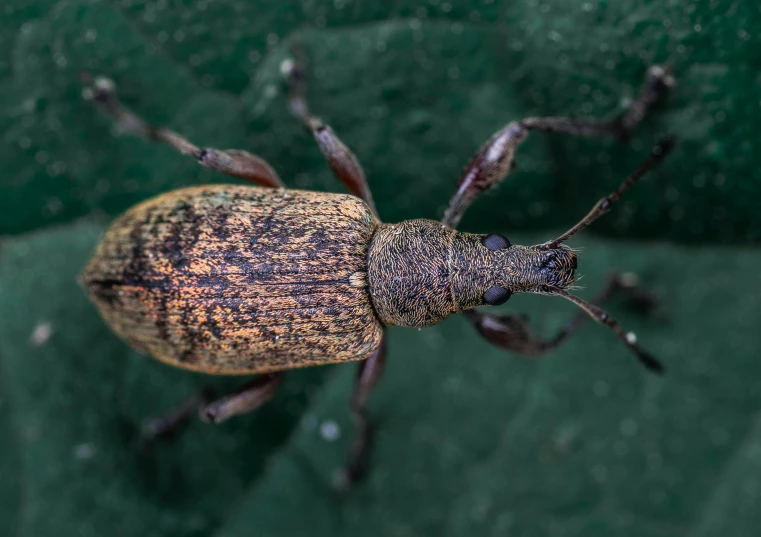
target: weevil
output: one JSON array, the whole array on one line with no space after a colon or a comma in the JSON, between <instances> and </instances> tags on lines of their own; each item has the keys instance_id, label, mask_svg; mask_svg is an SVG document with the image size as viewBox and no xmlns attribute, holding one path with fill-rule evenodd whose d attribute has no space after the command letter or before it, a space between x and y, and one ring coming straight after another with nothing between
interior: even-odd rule
<instances>
[{"instance_id":1,"label":"weevil","mask_svg":"<svg viewBox=\"0 0 761 537\"><path fill-rule=\"evenodd\" d=\"M613 192L598 201L580 222L555 239L531 247L512 244L504 235L463 233L455 230L464 212L481 193L503 181L511 169L516 149L532 130L583 136L604 136L625 142L647 111L674 83L669 67L651 66L640 92L619 119L612 121L583 121L566 118L532 118L510 122L483 145L464 170L442 221L415 219L393 224L381 222L361 165L332 129L311 113L306 101L304 67L290 62L285 67L291 109L315 139L328 164L350 195L289 190L270 165L250 152L199 147L173 131L147 123L116 100L113 82L84 75L87 96L105 110L123 130L170 146L208 168L252 182L259 186L233 184L189 187L164 194L134 206L110 225L80 279L107 324L134 348L172 366L215 375L260 375L239 391L218 400L195 403L203 420L217 423L260 406L270 398L288 369L340 362L360 361L350 404L358 432L344 475L348 484L361 477L373 427L364 407L381 374L385 359L385 328L391 325L426 328L460 311L490 343L522 355L539 356L563 343L587 316L610 328L649 370L661 371L661 364L639 346L633 333L624 331L598 304L615 290L628 286L627 280L613 277L597 301L588 302L571 294L578 255L564 243L603 214L671 150L673 138L659 142L648 159ZM564 297L583 309L552 340L534 336L523 316L483 313L478 307L503 304L516 292Z\"/></svg>"}]
</instances>

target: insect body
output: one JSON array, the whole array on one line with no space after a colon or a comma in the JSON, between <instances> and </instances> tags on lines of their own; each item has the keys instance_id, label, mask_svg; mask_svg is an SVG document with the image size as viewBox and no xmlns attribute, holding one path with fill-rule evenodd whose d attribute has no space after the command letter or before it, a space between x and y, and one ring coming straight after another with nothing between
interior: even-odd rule
<instances>
[{"instance_id":1,"label":"insect body","mask_svg":"<svg viewBox=\"0 0 761 537\"><path fill-rule=\"evenodd\" d=\"M530 129L585 135L605 135L624 140L649 106L672 84L668 69L651 68L642 92L620 120L608 123L575 121L563 118L533 118L510 123L487 141L462 174L457 191L442 222L418 219L389 225L380 221L360 164L330 129L310 114L303 95L302 77L295 67L291 73L291 107L315 137L331 168L353 195L286 190L276 173L261 159L244 151L200 148L170 130L150 126L115 101L112 84L97 79L88 92L126 130L169 145L207 167L254 182L261 186L225 185L191 187L164 194L132 208L110 226L82 276L82 282L107 323L135 348L175 366L212 374L263 374L237 393L201 405L201 417L215 423L259 406L272 395L285 369L346 361L362 361L352 399L353 413L360 431L349 461L346 477L348 483L360 477L371 428L363 407L380 374L385 358L384 328L389 325L424 327L460 312L494 345L534 357L560 345L587 315L612 329L648 368L659 370L661 365L637 345L635 336L622 330L602 309L569 293L577 263L577 255L563 243L600 216L669 151L672 140L661 141L647 161L623 182L619 189L599 201L586 217L559 238L534 246L513 245L504 236L462 233L455 229L465 209L481 192L501 181L510 170L515 150ZM561 296L583 308L556 337L548 340L534 336L521 316L484 314L476 307L502 304L519 291ZM630 282L614 276L599 298L600 302L616 290L631 288Z\"/></svg>"},{"instance_id":2,"label":"insect body","mask_svg":"<svg viewBox=\"0 0 761 537\"><path fill-rule=\"evenodd\" d=\"M82 277L101 313L113 329L138 349L172 365L213 374L244 374L263 373L310 365L367 359L380 345L384 325L427 326L463 310L504 300L512 293L547 284L564 288L572 283L577 256L568 249L545 250L513 246L495 236L483 236L457 232L431 220L411 220L395 225L378 224L368 206L355 196L229 185L190 187L163 195L134 207L111 225Z\"/></svg>"}]
</instances>

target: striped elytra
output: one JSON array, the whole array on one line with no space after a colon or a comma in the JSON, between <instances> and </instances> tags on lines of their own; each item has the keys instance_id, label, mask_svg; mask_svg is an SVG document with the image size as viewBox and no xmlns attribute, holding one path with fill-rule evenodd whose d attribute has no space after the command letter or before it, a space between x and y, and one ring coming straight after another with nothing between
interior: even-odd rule
<instances>
[{"instance_id":1,"label":"striped elytra","mask_svg":"<svg viewBox=\"0 0 761 537\"><path fill-rule=\"evenodd\" d=\"M235 185L190 187L164 194L133 207L109 227L82 276L82 282L108 325L135 348L168 363L188 369L217 374L244 374L268 372L311 365L365 359L380 345L383 327L373 310L367 286L367 255L369 243L378 224L364 202L354 196Z\"/></svg>"}]
</instances>

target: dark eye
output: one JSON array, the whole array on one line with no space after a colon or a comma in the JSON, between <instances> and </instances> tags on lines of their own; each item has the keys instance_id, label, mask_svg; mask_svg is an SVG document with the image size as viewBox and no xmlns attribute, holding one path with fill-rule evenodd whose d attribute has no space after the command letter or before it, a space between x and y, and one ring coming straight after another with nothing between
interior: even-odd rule
<instances>
[{"instance_id":1,"label":"dark eye","mask_svg":"<svg viewBox=\"0 0 761 537\"><path fill-rule=\"evenodd\" d=\"M482 239L482 244L486 247L491 250L498 250L507 248L511 246L511 244L509 240L503 236L498 234L489 234Z\"/></svg>"},{"instance_id":2,"label":"dark eye","mask_svg":"<svg viewBox=\"0 0 761 537\"><path fill-rule=\"evenodd\" d=\"M509 299L512 293L508 290L502 287L498 286L493 286L486 291L483 296L483 300L489 305L496 306L503 304Z\"/></svg>"}]
</instances>

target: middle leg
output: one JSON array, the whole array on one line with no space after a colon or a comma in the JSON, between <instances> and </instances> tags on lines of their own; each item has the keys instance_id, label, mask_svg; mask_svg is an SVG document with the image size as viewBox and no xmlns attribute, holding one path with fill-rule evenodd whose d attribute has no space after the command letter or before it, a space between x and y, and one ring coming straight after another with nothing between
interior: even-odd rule
<instances>
[{"instance_id":1,"label":"middle leg","mask_svg":"<svg viewBox=\"0 0 761 537\"><path fill-rule=\"evenodd\" d=\"M380 347L366 360L360 364L351 398L352 417L356 428L356 436L351 448L348 461L338 484L340 490L346 490L361 480L366 475L367 461L375 431L374 423L367 413L365 407L371 393L380 378L385 364L386 350L386 336L384 335Z\"/></svg>"},{"instance_id":2,"label":"middle leg","mask_svg":"<svg viewBox=\"0 0 761 537\"><path fill-rule=\"evenodd\" d=\"M375 216L379 219L376 207L362 167L355 155L350 150L338 137L329 126L311 114L305 96L306 70L302 62L291 61L285 64L283 69L290 89L290 107L292 112L302 121L304 125L312 134L335 176L346 186L350 193L365 201Z\"/></svg>"}]
</instances>

